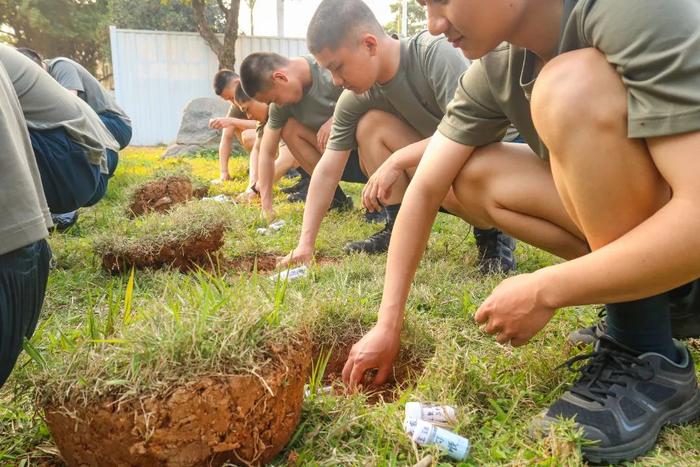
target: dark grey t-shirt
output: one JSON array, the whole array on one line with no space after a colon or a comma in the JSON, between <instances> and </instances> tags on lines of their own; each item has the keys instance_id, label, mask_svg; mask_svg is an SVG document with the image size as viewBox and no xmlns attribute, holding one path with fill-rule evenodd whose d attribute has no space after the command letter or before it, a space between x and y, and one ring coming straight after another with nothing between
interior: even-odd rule
<instances>
[{"instance_id":1,"label":"dark grey t-shirt","mask_svg":"<svg viewBox=\"0 0 700 467\"><path fill-rule=\"evenodd\" d=\"M80 64L66 57L57 57L45 61L48 73L66 89L77 91L80 97L84 95L87 103L96 113L110 112L119 116L121 119L130 124L131 122L129 118L123 110L117 104L113 96L104 89L96 78Z\"/></svg>"},{"instance_id":2,"label":"dark grey t-shirt","mask_svg":"<svg viewBox=\"0 0 700 467\"><path fill-rule=\"evenodd\" d=\"M267 125L272 129L281 129L289 118L294 118L302 124L315 132L332 117L336 103L342 91L342 87L336 86L333 82L330 72L321 68L313 56L307 55L302 57L307 60L310 66L312 78L312 85L306 89L302 98L299 102L283 106L278 106L274 103L269 105L269 117Z\"/></svg>"},{"instance_id":3,"label":"dark grey t-shirt","mask_svg":"<svg viewBox=\"0 0 700 467\"><path fill-rule=\"evenodd\" d=\"M700 130L700 2L696 0L565 0L559 53L590 47L598 49L618 73L627 91L628 115L628 137L633 138L650 138ZM498 141L511 121L515 125L531 148L542 158L548 158L548 150L536 131L530 109L530 97L537 77L536 56L528 50L505 43L471 65L462 77L456 95L439 127L440 133L457 143L478 147Z\"/></svg>"},{"instance_id":4,"label":"dark grey t-shirt","mask_svg":"<svg viewBox=\"0 0 700 467\"><path fill-rule=\"evenodd\" d=\"M445 113L447 106L453 97L461 74L467 69L469 62L460 51L449 44L444 37L435 37L424 31L409 38L402 39L400 63L397 73L388 83L376 84L369 90L361 94L356 94L348 90L343 92L336 106L332 131L328 144L329 149L341 151L357 148L357 143L355 139L356 127L361 117L371 109L381 110L401 118L424 138L432 136Z\"/></svg>"},{"instance_id":5,"label":"dark grey t-shirt","mask_svg":"<svg viewBox=\"0 0 700 467\"><path fill-rule=\"evenodd\" d=\"M105 149L119 150L119 145L92 108L85 102L65 89L39 66L10 46L0 44L0 62L4 67L12 83L19 101L28 129L45 130L63 128L71 139L85 150L89 162L101 165L103 173L107 172Z\"/></svg>"},{"instance_id":6,"label":"dark grey t-shirt","mask_svg":"<svg viewBox=\"0 0 700 467\"><path fill-rule=\"evenodd\" d=\"M48 236L48 228L52 226L50 214L44 195L40 177L22 111L12 83L2 64L0 64L0 214L0 255L10 252L42 239Z\"/></svg>"}]
</instances>

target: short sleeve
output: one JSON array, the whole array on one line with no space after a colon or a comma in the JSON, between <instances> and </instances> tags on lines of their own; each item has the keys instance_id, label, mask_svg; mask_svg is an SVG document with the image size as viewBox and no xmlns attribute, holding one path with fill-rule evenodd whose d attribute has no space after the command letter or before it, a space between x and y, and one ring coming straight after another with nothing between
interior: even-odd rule
<instances>
[{"instance_id":1,"label":"short sleeve","mask_svg":"<svg viewBox=\"0 0 700 467\"><path fill-rule=\"evenodd\" d=\"M331 132L327 145L328 149L339 151L351 150L357 148L356 131L359 120L373 107L368 93L358 95L348 90L344 90L341 94L336 104Z\"/></svg>"},{"instance_id":2,"label":"short sleeve","mask_svg":"<svg viewBox=\"0 0 700 467\"><path fill-rule=\"evenodd\" d=\"M669 135L700 130L700 2L696 0L675 0L671 1L649 0L589 0L587 9L582 11L582 19L579 23L585 40L604 54L620 75L628 93L628 136L634 138L644 138Z\"/></svg>"},{"instance_id":3,"label":"short sleeve","mask_svg":"<svg viewBox=\"0 0 700 467\"><path fill-rule=\"evenodd\" d=\"M236 105L235 104L231 104L227 117L230 118L247 119L247 115Z\"/></svg>"},{"instance_id":4,"label":"short sleeve","mask_svg":"<svg viewBox=\"0 0 700 467\"><path fill-rule=\"evenodd\" d=\"M499 106L491 91L481 60L472 63L470 67L462 74L454 97L447 107L447 111L438 127L438 131L444 136L460 144L477 147L500 141L505 134L510 122Z\"/></svg>"},{"instance_id":5,"label":"short sleeve","mask_svg":"<svg viewBox=\"0 0 700 467\"><path fill-rule=\"evenodd\" d=\"M464 72L468 65L468 62L459 49L456 49L444 40L438 40L429 49L426 55L424 64L427 74L431 89L434 90L436 100L440 107L443 113L445 113L448 105L454 97L461 76Z\"/></svg>"},{"instance_id":6,"label":"short sleeve","mask_svg":"<svg viewBox=\"0 0 700 467\"><path fill-rule=\"evenodd\" d=\"M272 129L281 129L285 125L287 121L291 116L291 112L288 106L279 106L273 103L269 105L269 114L267 126Z\"/></svg>"},{"instance_id":7,"label":"short sleeve","mask_svg":"<svg viewBox=\"0 0 700 467\"><path fill-rule=\"evenodd\" d=\"M50 74L54 77L54 79L66 89L81 92L85 92L83 84L78 72L77 68L70 63L64 60L59 60L52 65Z\"/></svg>"}]
</instances>

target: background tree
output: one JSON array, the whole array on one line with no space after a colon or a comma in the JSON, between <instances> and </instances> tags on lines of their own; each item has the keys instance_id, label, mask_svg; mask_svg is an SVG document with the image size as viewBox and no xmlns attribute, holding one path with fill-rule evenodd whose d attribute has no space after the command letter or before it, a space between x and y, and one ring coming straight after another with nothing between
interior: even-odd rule
<instances>
[{"instance_id":1,"label":"background tree","mask_svg":"<svg viewBox=\"0 0 700 467\"><path fill-rule=\"evenodd\" d=\"M194 17L199 33L218 58L219 62L219 68L228 68L233 69L236 61L235 52L235 46L238 36L238 19L240 8L240 0L216 0L216 4L221 12L223 17L222 25L223 29L223 40L222 42L216 34L216 28L206 16L207 0L191 0L191 4L194 12Z\"/></svg>"},{"instance_id":2,"label":"background tree","mask_svg":"<svg viewBox=\"0 0 700 467\"><path fill-rule=\"evenodd\" d=\"M408 29L407 33L409 36L427 28L427 20L425 8L423 7L415 1L409 0L408 5ZM388 33L393 34L391 33L401 34L402 10L402 0L397 0L390 5L390 10L395 19L385 25L385 28Z\"/></svg>"},{"instance_id":3,"label":"background tree","mask_svg":"<svg viewBox=\"0 0 700 467\"><path fill-rule=\"evenodd\" d=\"M198 31L191 2L176 0L110 0L111 10L111 23L119 28L169 31L192 32ZM205 16L215 32L219 33L223 32L223 25L224 19L220 10L215 4L207 4L205 11Z\"/></svg>"},{"instance_id":4,"label":"background tree","mask_svg":"<svg viewBox=\"0 0 700 467\"><path fill-rule=\"evenodd\" d=\"M250 14L250 35L253 36L254 34L254 11L255 5L257 0L245 0L247 6L248 6Z\"/></svg>"},{"instance_id":5,"label":"background tree","mask_svg":"<svg viewBox=\"0 0 700 467\"><path fill-rule=\"evenodd\" d=\"M64 56L74 59L82 64L93 73L97 73L98 66L105 56L105 46L108 47L109 4L105 1L81 0L0 0L0 29L5 40L13 45L31 47L47 57Z\"/></svg>"}]
</instances>

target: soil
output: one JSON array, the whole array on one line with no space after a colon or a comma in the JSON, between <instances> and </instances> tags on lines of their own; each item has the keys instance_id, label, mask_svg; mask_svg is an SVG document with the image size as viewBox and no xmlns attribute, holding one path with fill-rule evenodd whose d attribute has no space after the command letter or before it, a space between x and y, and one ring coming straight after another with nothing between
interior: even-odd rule
<instances>
[{"instance_id":1,"label":"soil","mask_svg":"<svg viewBox=\"0 0 700 467\"><path fill-rule=\"evenodd\" d=\"M117 254L110 252L105 253L102 258L102 265L105 270L113 274L128 273L133 265L138 269L156 269L170 266L179 269L184 272L197 269L199 267L208 268L217 261L217 251L224 245L224 225L218 225L204 235L198 235L183 239L174 240L165 244L154 254L146 254L142 251L136 250L121 254Z\"/></svg>"},{"instance_id":2,"label":"soil","mask_svg":"<svg viewBox=\"0 0 700 467\"><path fill-rule=\"evenodd\" d=\"M131 203L128 209L128 213L133 217L139 216L152 211L162 212L166 212L174 206L185 202L194 197L203 198L207 193L209 188L200 188L194 189L192 183L187 177L181 176L171 176L161 180L152 180L139 187L133 195Z\"/></svg>"},{"instance_id":3,"label":"soil","mask_svg":"<svg viewBox=\"0 0 700 467\"><path fill-rule=\"evenodd\" d=\"M218 466L231 462L241 465L260 465L271 461L288 443L300 421L304 389L310 371L309 344L294 344L272 348L270 360L257 372L265 382L253 374L205 377L189 384L175 388L166 395L147 396L120 402L105 400L87 404L65 404L60 407L45 407L46 422L68 466L169 466Z\"/></svg>"},{"instance_id":4,"label":"soil","mask_svg":"<svg viewBox=\"0 0 700 467\"><path fill-rule=\"evenodd\" d=\"M284 256L267 253L260 253L258 254L248 254L235 257L225 262L223 266L228 270L240 273L252 273L257 260L257 272L272 272L276 270L277 260ZM336 263L338 261L329 257L318 256L314 259L317 265L328 265Z\"/></svg>"},{"instance_id":5,"label":"soil","mask_svg":"<svg viewBox=\"0 0 700 467\"><path fill-rule=\"evenodd\" d=\"M415 382L424 369L424 361L411 354L410 350L402 350L395 362L393 371L389 379L383 385L375 385L373 381L376 371L367 371L358 389L368 396L368 402L377 403L381 401L390 402L396 400L401 390ZM359 340L361 336L347 337L338 342L327 344L315 344L313 352L313 361L317 362L323 345L324 353L333 344L333 351L328 361L323 378L323 385L332 387L331 393L338 396L344 395L346 390L342 380L342 371L353 344Z\"/></svg>"}]
</instances>

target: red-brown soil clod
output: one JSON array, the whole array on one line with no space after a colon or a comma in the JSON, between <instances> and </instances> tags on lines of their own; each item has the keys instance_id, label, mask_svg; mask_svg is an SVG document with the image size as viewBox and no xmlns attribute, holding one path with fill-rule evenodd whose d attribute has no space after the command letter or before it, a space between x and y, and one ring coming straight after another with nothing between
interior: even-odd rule
<instances>
[{"instance_id":1,"label":"red-brown soil clod","mask_svg":"<svg viewBox=\"0 0 700 467\"><path fill-rule=\"evenodd\" d=\"M273 348L269 361L256 372L260 377L250 374L204 377L191 383L177 387L165 395L150 395L119 402L104 400L88 404L66 404L45 408L46 420L55 441L68 465L109 467L136 466L219 466L227 462L243 465L260 465L270 462L288 443L300 420L304 388L310 369L309 344L294 344Z\"/></svg>"},{"instance_id":2,"label":"red-brown soil clod","mask_svg":"<svg viewBox=\"0 0 700 467\"><path fill-rule=\"evenodd\" d=\"M200 267L207 268L216 262L216 253L224 244L224 228L222 224L203 234L198 234L187 238L170 240L154 252L147 252L137 249L130 251L116 253L112 251L105 252L102 257L102 265L105 270L114 274L128 272L132 266L138 269L156 269L168 266L177 268L184 272L196 269Z\"/></svg>"},{"instance_id":3,"label":"red-brown soil clod","mask_svg":"<svg viewBox=\"0 0 700 467\"><path fill-rule=\"evenodd\" d=\"M208 188L199 187L195 189L190 179L183 176L171 176L164 179L154 180L148 182L138 188L133 194L131 203L128 209L128 213L133 217L139 216L152 211L162 212L166 212L174 206L185 202L194 197L201 198L207 195Z\"/></svg>"}]
</instances>

